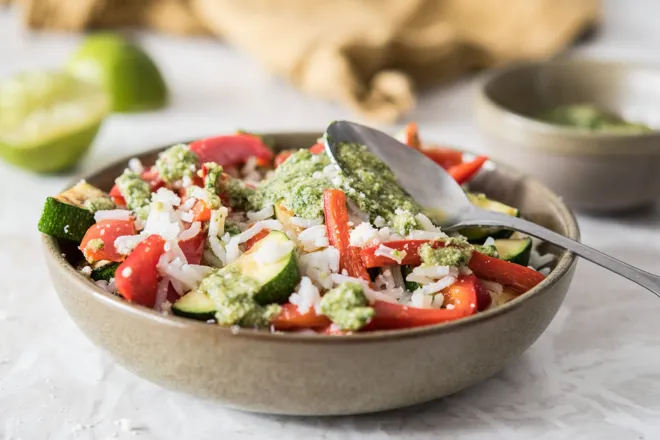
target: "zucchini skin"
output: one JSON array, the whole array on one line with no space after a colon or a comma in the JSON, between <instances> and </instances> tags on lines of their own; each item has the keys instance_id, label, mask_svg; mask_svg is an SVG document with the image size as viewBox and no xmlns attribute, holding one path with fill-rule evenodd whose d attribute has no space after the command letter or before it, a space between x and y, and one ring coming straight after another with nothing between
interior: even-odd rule
<instances>
[{"instance_id":1,"label":"zucchini skin","mask_svg":"<svg viewBox=\"0 0 660 440\"><path fill-rule=\"evenodd\" d=\"M121 263L111 263L95 269L91 273L90 277L95 281L103 280L108 281L114 277L116 269Z\"/></svg>"},{"instance_id":2,"label":"zucchini skin","mask_svg":"<svg viewBox=\"0 0 660 440\"><path fill-rule=\"evenodd\" d=\"M41 217L38 223L38 230L43 233L61 239L71 241L76 243L80 243L88 229L95 223L94 215L89 210L62 202L52 197L48 197L45 202Z\"/></svg>"}]
</instances>

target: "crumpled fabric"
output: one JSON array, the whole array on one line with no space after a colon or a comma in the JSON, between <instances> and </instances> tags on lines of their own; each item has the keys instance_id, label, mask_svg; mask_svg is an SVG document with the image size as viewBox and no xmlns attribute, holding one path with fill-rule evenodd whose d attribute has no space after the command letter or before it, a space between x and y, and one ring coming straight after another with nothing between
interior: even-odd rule
<instances>
[{"instance_id":1,"label":"crumpled fabric","mask_svg":"<svg viewBox=\"0 0 660 440\"><path fill-rule=\"evenodd\" d=\"M165 32L188 35L212 33L253 56L268 70L284 78L311 95L347 105L367 119L383 122L394 122L415 106L416 90L477 70L516 61L543 59L555 55L599 21L600 0L225 0L13 0L22 7L25 22L29 27L76 31L91 28L108 28L128 26L146 27Z\"/></svg>"}]
</instances>

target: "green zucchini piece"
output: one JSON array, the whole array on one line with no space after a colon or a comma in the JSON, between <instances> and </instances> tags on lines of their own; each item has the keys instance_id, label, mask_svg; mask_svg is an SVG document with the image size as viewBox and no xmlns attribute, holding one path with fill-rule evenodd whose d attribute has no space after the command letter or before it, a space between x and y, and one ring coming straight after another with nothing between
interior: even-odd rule
<instances>
[{"instance_id":1,"label":"green zucchini piece","mask_svg":"<svg viewBox=\"0 0 660 440\"><path fill-rule=\"evenodd\" d=\"M216 310L212 300L204 293L198 290L194 290L179 298L172 306L172 311L175 315L199 320L206 321L214 318Z\"/></svg>"},{"instance_id":2,"label":"green zucchini piece","mask_svg":"<svg viewBox=\"0 0 660 440\"><path fill-rule=\"evenodd\" d=\"M249 250L236 260L233 264L237 266L243 275L250 277L259 283L260 289L255 295L255 301L261 305L286 302L300 280L300 274L295 255L295 247L287 254L278 261L271 263L263 263L254 257L263 249L267 249L272 246L276 246L290 241L286 234L279 231L272 231Z\"/></svg>"},{"instance_id":3,"label":"green zucchini piece","mask_svg":"<svg viewBox=\"0 0 660 440\"><path fill-rule=\"evenodd\" d=\"M114 209L116 206L108 194L96 187L88 183L83 179L71 188L54 197L60 201L78 207L87 209L92 212L100 210L107 210Z\"/></svg>"},{"instance_id":4,"label":"green zucchini piece","mask_svg":"<svg viewBox=\"0 0 660 440\"><path fill-rule=\"evenodd\" d=\"M471 227L462 229L458 232L464 236L472 243L483 243L489 237L496 239L505 239L510 237L514 231L505 229L488 227L488 228ZM473 204L483 209L508 215L515 217L520 217L520 213L518 209L494 200L489 199L483 194L467 193L468 197Z\"/></svg>"},{"instance_id":5,"label":"green zucchini piece","mask_svg":"<svg viewBox=\"0 0 660 440\"><path fill-rule=\"evenodd\" d=\"M94 215L89 210L65 203L51 197L47 197L42 214L38 224L38 230L43 233L54 237L80 243L88 229L95 223Z\"/></svg>"},{"instance_id":6,"label":"green zucchini piece","mask_svg":"<svg viewBox=\"0 0 660 440\"><path fill-rule=\"evenodd\" d=\"M93 269L91 274L91 278L96 281L103 280L108 281L112 278L114 278L115 272L120 263L113 262L115 263L110 263Z\"/></svg>"},{"instance_id":7,"label":"green zucchini piece","mask_svg":"<svg viewBox=\"0 0 660 440\"><path fill-rule=\"evenodd\" d=\"M494 244L499 254L499 258L507 261L525 266L529 265L532 247L532 239L528 237L527 238L515 239L505 239L495 240Z\"/></svg>"},{"instance_id":8,"label":"green zucchini piece","mask_svg":"<svg viewBox=\"0 0 660 440\"><path fill-rule=\"evenodd\" d=\"M406 278L413 270L413 266L407 265L403 265L404 266L401 266L402 277L403 275L405 289L410 292L414 292L416 290L422 286L418 282L407 281Z\"/></svg>"}]
</instances>

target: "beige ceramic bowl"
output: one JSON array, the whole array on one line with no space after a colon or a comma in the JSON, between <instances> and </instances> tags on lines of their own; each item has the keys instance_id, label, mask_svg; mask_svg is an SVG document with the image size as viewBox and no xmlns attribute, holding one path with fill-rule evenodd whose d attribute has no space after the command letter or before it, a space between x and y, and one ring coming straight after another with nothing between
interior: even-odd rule
<instances>
[{"instance_id":1,"label":"beige ceramic bowl","mask_svg":"<svg viewBox=\"0 0 660 440\"><path fill-rule=\"evenodd\" d=\"M76 250L44 235L46 260L56 289L64 306L80 329L96 344L110 353L118 363L140 376L164 387L209 399L234 408L257 412L302 415L333 415L371 412L396 408L427 401L459 391L496 373L509 361L524 352L544 331L562 303L574 273L575 261L571 254L551 249L559 257L554 269L547 279L531 291L503 306L453 323L417 329L338 336L299 334L271 334L264 331L242 330L234 334L230 329L171 316L163 316L149 309L131 304L98 288L72 267L62 254L77 255ZM572 238L578 238L578 228L574 218L565 205L544 186L511 170L500 167L482 172L474 187L520 208L526 216ZM89 182L107 190L126 165L126 159L87 177ZM318 133L274 134L278 145L289 147L309 147L318 137ZM145 164L153 163L158 149L140 156Z\"/></svg>"},{"instance_id":2,"label":"beige ceramic bowl","mask_svg":"<svg viewBox=\"0 0 660 440\"><path fill-rule=\"evenodd\" d=\"M477 95L477 120L486 140L490 157L534 176L563 198L569 206L577 209L596 212L616 211L639 207L660 199L660 132L638 135L601 134L585 132L540 122L528 117L562 104L591 103L613 111L625 118L657 127L660 122L660 69L633 65L581 60L560 60L542 63L523 64L494 72L480 85Z\"/></svg>"}]
</instances>

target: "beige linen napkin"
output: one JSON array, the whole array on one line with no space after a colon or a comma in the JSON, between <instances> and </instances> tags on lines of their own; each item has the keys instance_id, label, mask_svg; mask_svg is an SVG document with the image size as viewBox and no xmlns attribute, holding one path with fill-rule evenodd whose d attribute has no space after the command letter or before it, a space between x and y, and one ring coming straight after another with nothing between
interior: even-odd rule
<instances>
[{"instance_id":1,"label":"beige linen napkin","mask_svg":"<svg viewBox=\"0 0 660 440\"><path fill-rule=\"evenodd\" d=\"M306 92L322 98L345 103L369 119L385 122L393 122L415 105L415 89L445 81L467 72L513 61L539 59L554 55L597 22L599 15L599 0L108 0L14 0L22 6L25 21L30 27L73 30L125 26L143 26L166 32L185 34L212 33L249 53L271 71L286 78Z\"/></svg>"}]
</instances>

